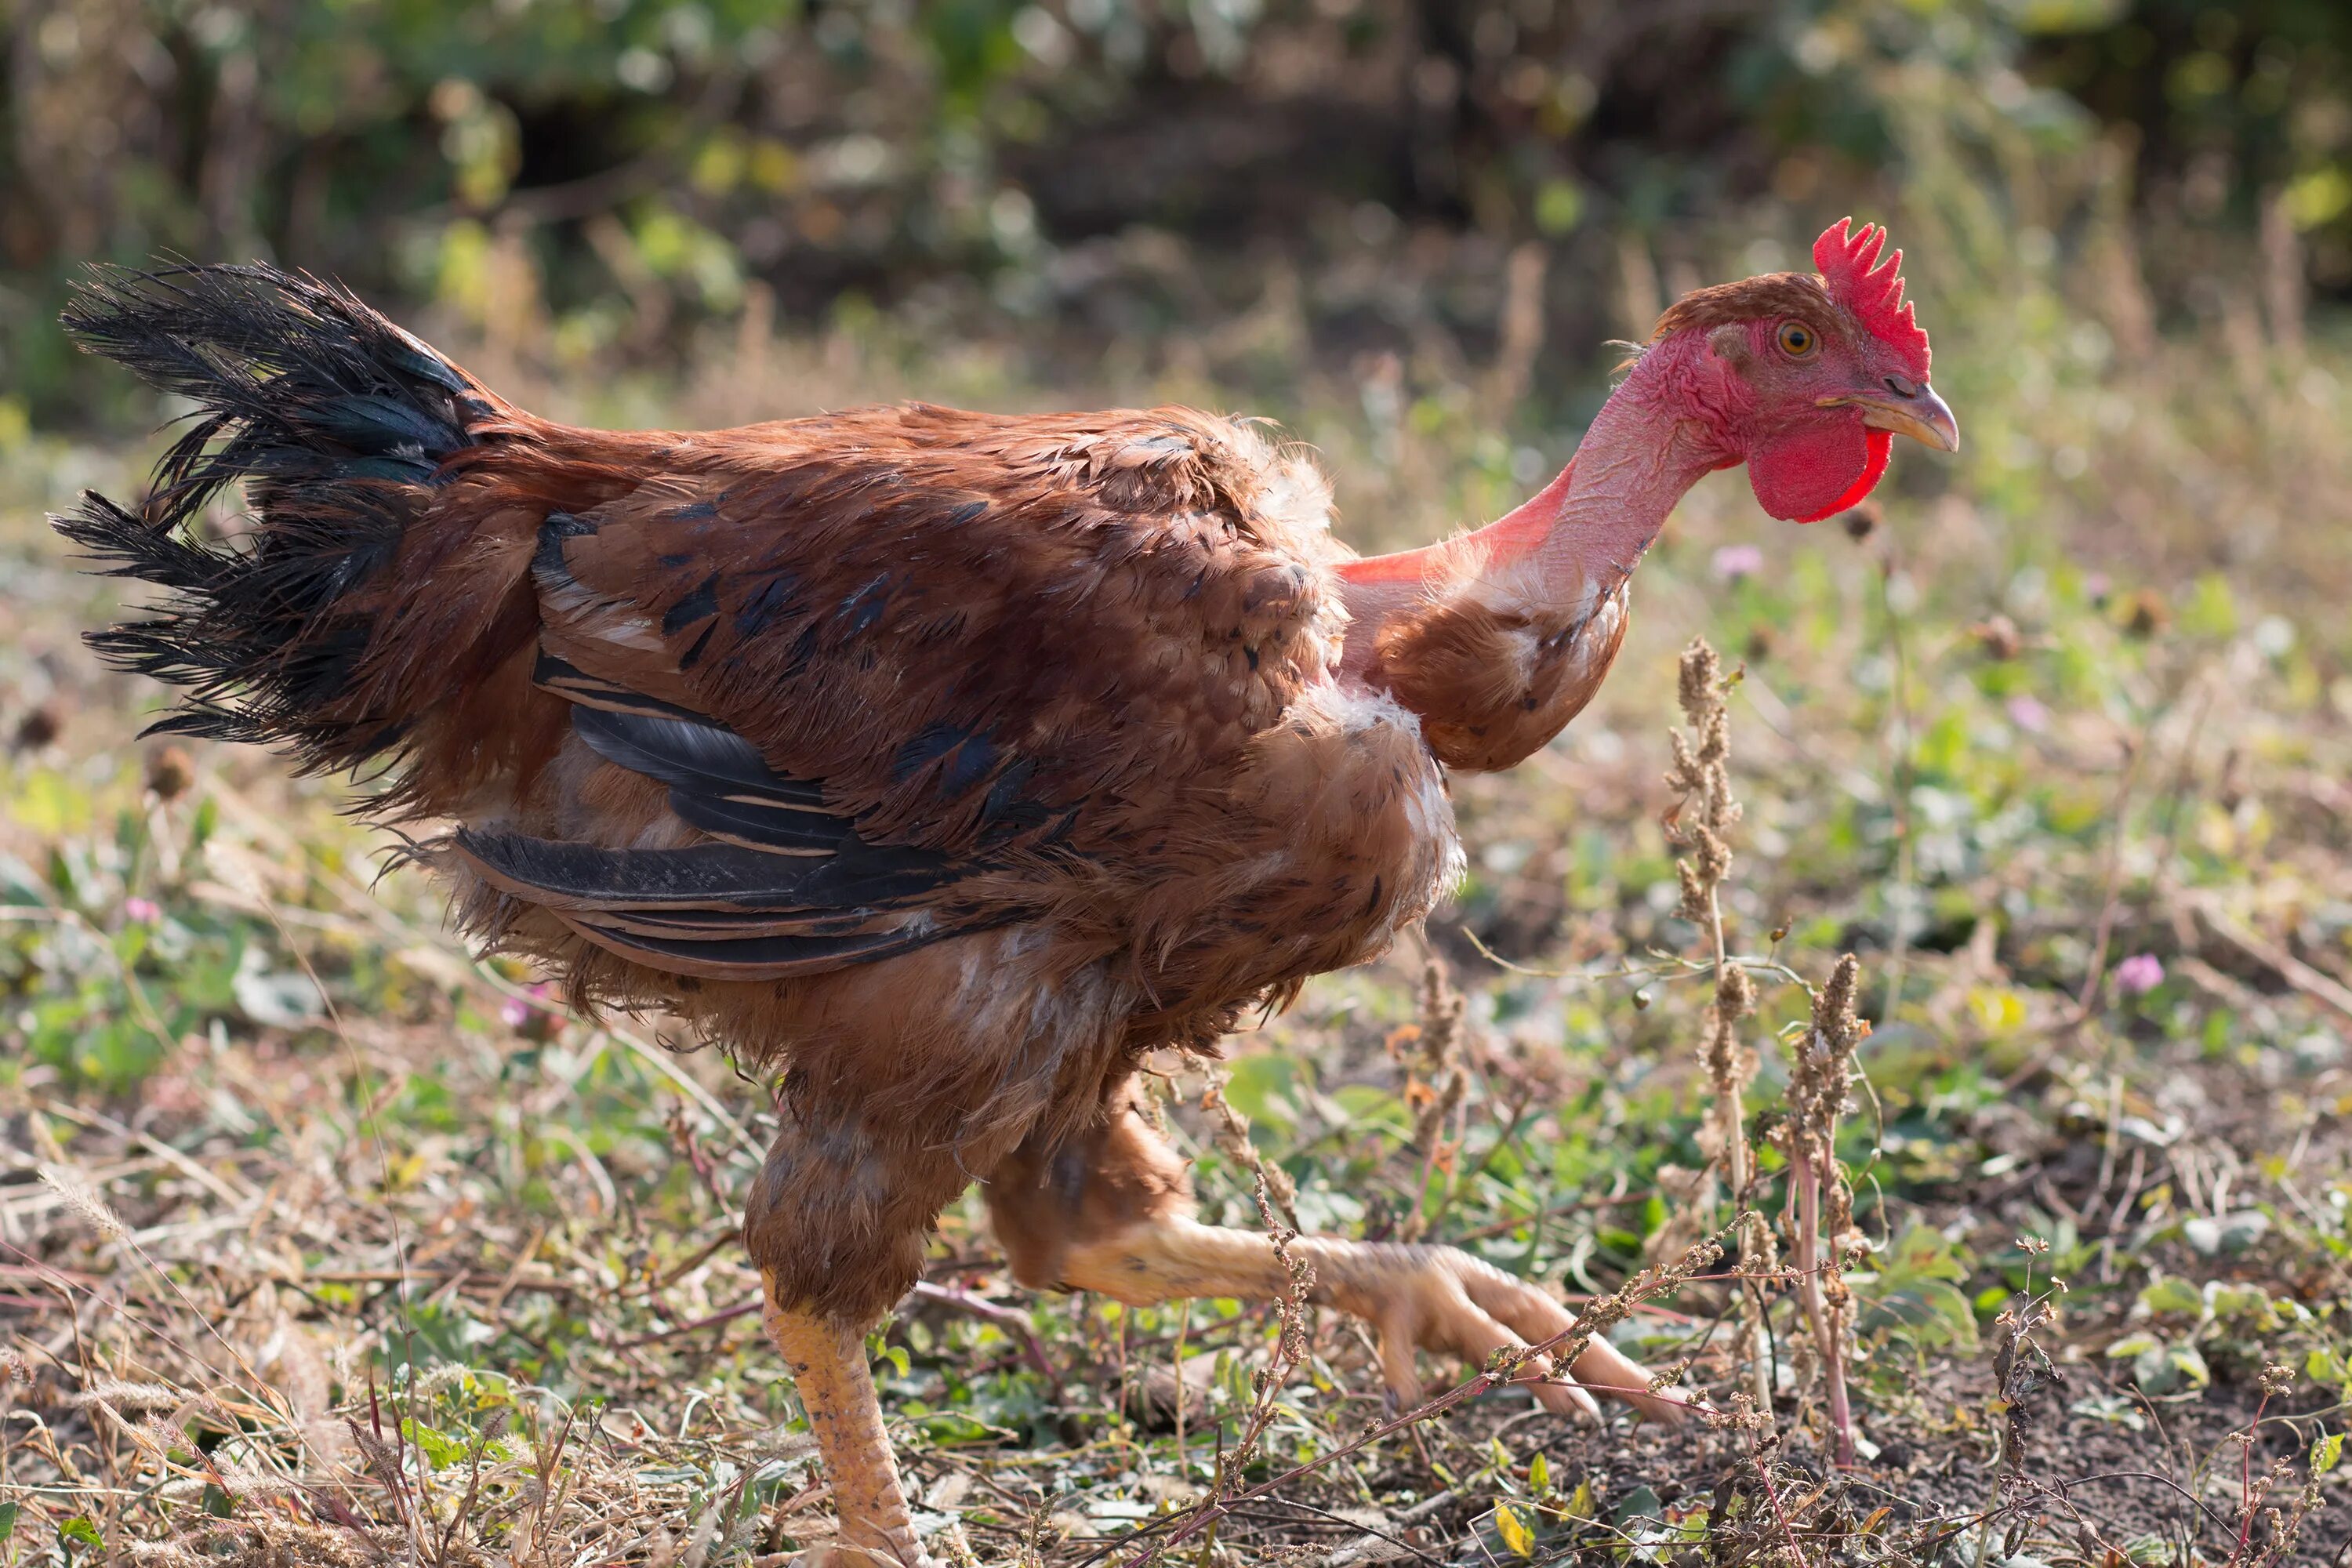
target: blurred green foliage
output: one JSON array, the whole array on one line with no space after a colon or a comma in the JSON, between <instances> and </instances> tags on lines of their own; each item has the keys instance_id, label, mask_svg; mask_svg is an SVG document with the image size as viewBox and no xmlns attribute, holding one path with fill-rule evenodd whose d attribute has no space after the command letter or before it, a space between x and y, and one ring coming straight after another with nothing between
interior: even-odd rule
<instances>
[{"instance_id":1,"label":"blurred green foliage","mask_svg":"<svg viewBox=\"0 0 2352 1568\"><path fill-rule=\"evenodd\" d=\"M1628 238L1657 247L1669 291L1703 258L1786 264L1812 225L1849 209L1885 212L1941 161L1992 165L2007 193L1965 264L1995 292L2017 253L2121 209L2162 224L2163 244L2141 246L2158 310L2218 310L2217 287L2243 279L2291 311L2306 286L2352 290L2352 8L2326 0L2224 6L2183 0L1808 0L1651 8L1559 0L9 0L0 91L0 434L90 416L122 386L83 369L49 323L71 272L89 259L264 257L335 275L376 296L433 302L487 335L531 335L563 360L679 352L681 326L756 307L800 320L880 305L966 336L1015 336L1082 356L1113 335L1176 331L1244 308L1286 266L1316 279L1302 349L1332 363L1409 343L1424 316L1477 341L1495 333L1503 249L1532 237L1553 249L1548 343L1587 345L1656 300L1662 279L1625 276ZM1361 253L1409 259L1410 289L1349 289L1331 275ZM1549 355L1534 366L1534 391L1561 390Z\"/></svg>"}]
</instances>

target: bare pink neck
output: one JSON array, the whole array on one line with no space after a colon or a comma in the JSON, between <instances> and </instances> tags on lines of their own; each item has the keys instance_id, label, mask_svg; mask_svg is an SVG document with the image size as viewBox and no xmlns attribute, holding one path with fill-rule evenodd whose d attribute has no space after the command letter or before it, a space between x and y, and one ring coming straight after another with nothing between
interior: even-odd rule
<instances>
[{"instance_id":1,"label":"bare pink neck","mask_svg":"<svg viewBox=\"0 0 2352 1568\"><path fill-rule=\"evenodd\" d=\"M1480 578L1507 572L1522 582L1531 563L1541 594L1564 605L1589 603L1593 591L1610 592L1635 569L1677 501L1706 472L1738 461L1738 454L1722 447L1701 415L1706 368L1693 359L1704 347L1670 342L1652 348L1606 402L1568 466L1538 494L1487 526L1431 546L1349 563L1340 569L1352 617L1346 664L1361 668L1381 622L1422 605L1430 588L1455 578L1454 569L1466 563Z\"/></svg>"}]
</instances>

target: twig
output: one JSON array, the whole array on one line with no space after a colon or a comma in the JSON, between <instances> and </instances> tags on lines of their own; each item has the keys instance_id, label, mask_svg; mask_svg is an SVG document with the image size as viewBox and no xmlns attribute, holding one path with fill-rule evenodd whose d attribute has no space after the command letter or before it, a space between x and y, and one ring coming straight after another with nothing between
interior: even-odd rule
<instances>
[{"instance_id":1,"label":"twig","mask_svg":"<svg viewBox=\"0 0 2352 1568\"><path fill-rule=\"evenodd\" d=\"M1016 1341L1029 1364L1045 1380L1057 1405L1064 1399L1065 1384L1027 1313L1017 1309L1000 1305L962 1289L919 1279L900 1306L899 1312L919 1302L946 1307L992 1324Z\"/></svg>"},{"instance_id":2,"label":"twig","mask_svg":"<svg viewBox=\"0 0 2352 1568\"><path fill-rule=\"evenodd\" d=\"M2222 911L2210 895L2190 894L2188 906L2212 936L2273 971L2290 987L2347 1019L2352 1019L2352 989L2294 957L2293 953L2256 934Z\"/></svg>"}]
</instances>

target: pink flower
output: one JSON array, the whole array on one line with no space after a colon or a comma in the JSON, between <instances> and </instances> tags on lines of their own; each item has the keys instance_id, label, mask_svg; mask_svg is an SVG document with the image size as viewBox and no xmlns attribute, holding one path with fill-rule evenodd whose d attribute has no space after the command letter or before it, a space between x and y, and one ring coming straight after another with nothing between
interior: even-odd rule
<instances>
[{"instance_id":1,"label":"pink flower","mask_svg":"<svg viewBox=\"0 0 2352 1568\"><path fill-rule=\"evenodd\" d=\"M1715 575L1727 581L1734 582L1760 571L1764 563L1763 554L1759 547L1751 543L1721 546L1714 553L1711 560L1711 570Z\"/></svg>"},{"instance_id":2,"label":"pink flower","mask_svg":"<svg viewBox=\"0 0 2352 1568\"><path fill-rule=\"evenodd\" d=\"M125 900L123 910L126 919L135 923L151 924L161 920L163 912L158 904L145 898L131 897Z\"/></svg>"},{"instance_id":3,"label":"pink flower","mask_svg":"<svg viewBox=\"0 0 2352 1568\"><path fill-rule=\"evenodd\" d=\"M2050 716L2046 706L2031 695L2018 695L2010 699L2006 706L2007 712L2012 723L2028 732L2040 733L2047 729Z\"/></svg>"},{"instance_id":4,"label":"pink flower","mask_svg":"<svg viewBox=\"0 0 2352 1568\"><path fill-rule=\"evenodd\" d=\"M2118 990L2126 995L2138 995L2148 992L2164 982L2165 971L2160 960L2152 953L2137 953L2126 958L2117 964L2114 974Z\"/></svg>"},{"instance_id":5,"label":"pink flower","mask_svg":"<svg viewBox=\"0 0 2352 1568\"><path fill-rule=\"evenodd\" d=\"M534 1041L551 1040L562 1030L562 1016L535 1004L553 994L552 983L540 982L526 987L526 997L508 997L501 1005L500 1018L509 1027Z\"/></svg>"}]
</instances>

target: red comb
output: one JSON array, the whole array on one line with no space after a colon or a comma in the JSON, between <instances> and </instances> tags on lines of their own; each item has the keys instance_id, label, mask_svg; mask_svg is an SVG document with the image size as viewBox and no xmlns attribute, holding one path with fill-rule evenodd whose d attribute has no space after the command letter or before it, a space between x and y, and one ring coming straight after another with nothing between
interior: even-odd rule
<instances>
[{"instance_id":1,"label":"red comb","mask_svg":"<svg viewBox=\"0 0 2352 1568\"><path fill-rule=\"evenodd\" d=\"M1912 305L1903 301L1904 283L1898 271L1903 252L1895 249L1880 260L1886 236L1884 228L1867 224L1851 233L1852 218L1843 218L1819 236L1812 249L1813 260L1832 297L1872 333L1905 357L1906 369L1922 381L1928 377L1930 353L1927 335L1916 324Z\"/></svg>"}]
</instances>

